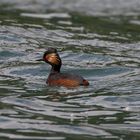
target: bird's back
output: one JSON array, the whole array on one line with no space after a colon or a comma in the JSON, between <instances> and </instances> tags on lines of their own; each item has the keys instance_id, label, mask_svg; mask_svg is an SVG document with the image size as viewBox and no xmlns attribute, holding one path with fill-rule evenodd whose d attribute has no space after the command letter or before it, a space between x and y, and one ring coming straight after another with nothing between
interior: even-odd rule
<instances>
[{"instance_id":1,"label":"bird's back","mask_svg":"<svg viewBox=\"0 0 140 140\"><path fill-rule=\"evenodd\" d=\"M78 75L65 73L59 73L53 72L55 73L50 73L49 77L48 75L47 83L48 85L61 86L67 87L71 87L80 86L78 85L88 86L89 84L87 80L86 80L82 77Z\"/></svg>"}]
</instances>

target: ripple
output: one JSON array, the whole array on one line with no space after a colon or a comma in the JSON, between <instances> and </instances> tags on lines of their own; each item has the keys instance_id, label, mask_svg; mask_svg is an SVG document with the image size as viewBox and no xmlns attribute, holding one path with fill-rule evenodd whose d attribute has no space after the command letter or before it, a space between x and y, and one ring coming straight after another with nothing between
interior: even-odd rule
<instances>
[{"instance_id":1,"label":"ripple","mask_svg":"<svg viewBox=\"0 0 140 140\"><path fill-rule=\"evenodd\" d=\"M140 126L139 124L135 125L131 124L124 124L126 125L122 124L124 125L120 124L115 125L117 124L109 124L111 125L107 124L102 124L103 127L109 129L111 127L112 130L117 130L121 131L119 130L123 131L134 132L139 132Z\"/></svg>"},{"instance_id":2,"label":"ripple","mask_svg":"<svg viewBox=\"0 0 140 140\"><path fill-rule=\"evenodd\" d=\"M11 1L7 0L2 0L1 2L5 4L5 3L9 2L8 3L12 4L12 7L10 4L10 9L12 8L16 9L32 11L42 11L42 12L46 11L46 8L50 10L60 11L61 8L61 11L68 10L66 11L75 12L84 13L96 16L101 16L120 15L139 15L139 5L140 5L139 1L135 0L133 0L133 2L130 0L116 0L105 0L100 3L96 2L98 1L84 0L76 0L73 4L73 1L72 0L65 2L64 0L58 1L53 1L47 0L49 1L41 0L36 0L36 2L26 1L18 2L20 1L15 0Z\"/></svg>"},{"instance_id":3,"label":"ripple","mask_svg":"<svg viewBox=\"0 0 140 140\"><path fill-rule=\"evenodd\" d=\"M34 120L30 121L27 119L22 119L24 120L18 119L16 120L12 119L14 120L9 120L9 123L7 124L1 124L1 125L4 129L9 128L7 129L12 128L13 128L13 124L14 124L14 128L17 129L23 130L26 129L43 130L46 130L50 132L59 132L67 134L72 134L77 135L81 134L83 135L100 136L111 135L103 130L101 130L97 128L85 126L83 124L83 127L77 126L61 125L50 124L46 122L42 121L44 122L40 121L39 123L35 121ZM40 127L37 126L39 125Z\"/></svg>"},{"instance_id":4,"label":"ripple","mask_svg":"<svg viewBox=\"0 0 140 140\"><path fill-rule=\"evenodd\" d=\"M29 17L36 18L51 19L54 18L70 18L70 15L66 13L56 13L44 14L40 14L26 13L21 13L21 16Z\"/></svg>"},{"instance_id":5,"label":"ripple","mask_svg":"<svg viewBox=\"0 0 140 140\"><path fill-rule=\"evenodd\" d=\"M26 139L24 140L28 139L27 140L33 139L37 140L35 139L40 140L62 140L66 138L63 137L57 137L59 136L55 137L43 137L39 136L39 137L34 136L36 137L30 136L24 136L21 134L22 135L7 133L9 134L1 133L0 132L0 136L3 137L9 138L12 139L10 138L15 139Z\"/></svg>"}]
</instances>

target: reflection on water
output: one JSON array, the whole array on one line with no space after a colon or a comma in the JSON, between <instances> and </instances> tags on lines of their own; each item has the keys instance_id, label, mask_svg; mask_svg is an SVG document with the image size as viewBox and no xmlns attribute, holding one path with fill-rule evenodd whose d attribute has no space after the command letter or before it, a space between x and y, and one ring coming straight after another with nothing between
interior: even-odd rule
<instances>
[{"instance_id":1,"label":"reflection on water","mask_svg":"<svg viewBox=\"0 0 140 140\"><path fill-rule=\"evenodd\" d=\"M106 1L109 5L103 8L116 7L115 12L116 16L108 16L112 10L106 11L102 8L103 3L100 4L94 1L75 1L75 6L72 1L65 2L62 0L57 2L43 1L20 1L14 0L9 2L13 5L4 4L9 0L4 1L2 0L0 4L1 8L0 25L0 110L0 139L50 139L54 140L73 139L122 139L139 139L140 125L140 85L139 87L140 72L139 68L140 64L140 46L139 23L140 19L138 14L139 8L137 9L139 2L134 0L127 4L128 8L131 4L132 6L129 10L129 17L122 9L127 6L122 3L119 12L117 6L113 0ZM69 89L62 87L50 87L46 85L46 80L50 70L50 66L46 64L35 61L42 56L47 47L54 47L58 49L63 62L62 71L77 73L89 80L90 84L88 87L80 87ZM96 17L80 14L84 11L91 15L96 15ZM91 10L91 4L96 4L96 8ZM45 12L46 7L52 11ZM80 13L74 13L75 10ZM19 9L14 11L12 9ZM35 14L31 12L36 11ZM124 16L118 16L120 14ZM70 9L71 13L68 12Z\"/></svg>"}]
</instances>

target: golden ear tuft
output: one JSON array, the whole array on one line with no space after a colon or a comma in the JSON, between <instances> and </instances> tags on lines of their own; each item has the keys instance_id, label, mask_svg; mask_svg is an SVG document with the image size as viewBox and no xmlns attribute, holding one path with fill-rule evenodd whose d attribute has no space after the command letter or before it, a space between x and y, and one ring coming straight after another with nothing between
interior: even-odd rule
<instances>
[{"instance_id":1,"label":"golden ear tuft","mask_svg":"<svg viewBox=\"0 0 140 140\"><path fill-rule=\"evenodd\" d=\"M48 54L46 57L47 61L52 64L57 65L59 65L61 60L60 60L59 56L55 53L50 53L52 54Z\"/></svg>"}]
</instances>

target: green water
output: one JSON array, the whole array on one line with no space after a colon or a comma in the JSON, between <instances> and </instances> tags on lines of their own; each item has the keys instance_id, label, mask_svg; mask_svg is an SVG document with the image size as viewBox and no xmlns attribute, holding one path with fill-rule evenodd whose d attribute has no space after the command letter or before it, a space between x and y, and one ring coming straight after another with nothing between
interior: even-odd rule
<instances>
[{"instance_id":1,"label":"green water","mask_svg":"<svg viewBox=\"0 0 140 140\"><path fill-rule=\"evenodd\" d=\"M0 3L0 139L5 140L13 139L54 140L102 140L106 139L117 140L136 140L140 139L140 63L140 18L138 2L134 0L132 4L128 4L126 9L124 2L120 6L120 10L116 5L115 0L109 3L112 9L102 3L98 3L90 0L73 3L73 1L44 1L15 1L2 0ZM87 87L78 87L73 89L69 89L62 87L50 87L46 85L46 80L50 70L50 66L46 63L34 61L42 57L43 53L48 47L52 47L57 48L63 62L62 71L79 74L88 79L90 85ZM94 5L92 9L91 3ZM77 7L75 9L75 3Z\"/></svg>"}]
</instances>

